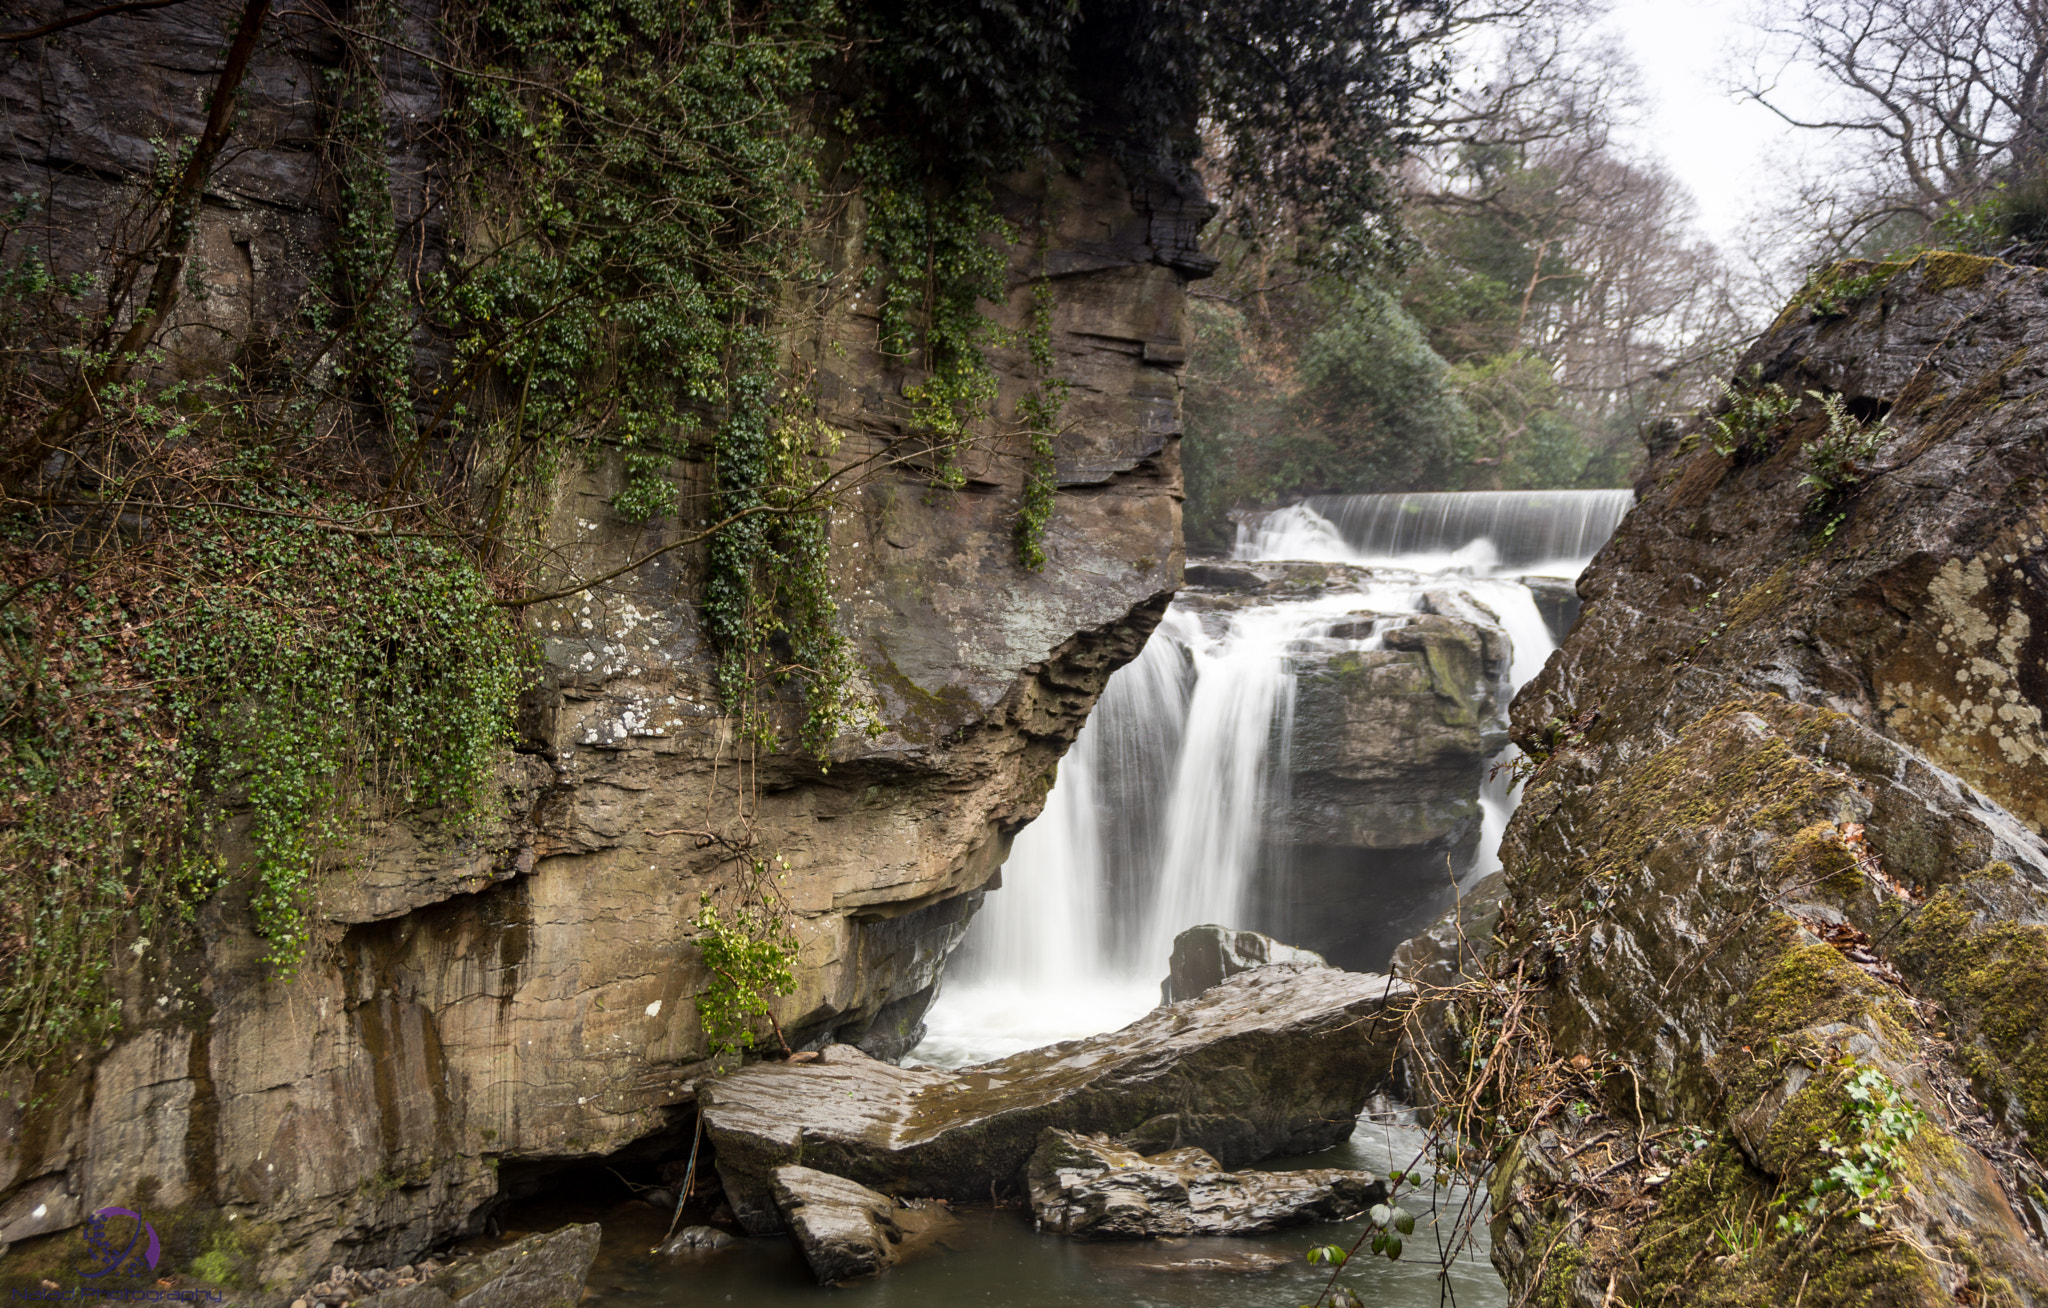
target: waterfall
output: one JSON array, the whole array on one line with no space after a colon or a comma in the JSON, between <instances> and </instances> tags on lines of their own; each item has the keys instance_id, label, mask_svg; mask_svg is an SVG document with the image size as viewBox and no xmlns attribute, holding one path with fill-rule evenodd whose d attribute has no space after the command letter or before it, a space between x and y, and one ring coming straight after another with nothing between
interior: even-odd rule
<instances>
[{"instance_id":1,"label":"waterfall","mask_svg":"<svg viewBox=\"0 0 2048 1308\"><path fill-rule=\"evenodd\" d=\"M1285 925L1258 920L1252 892L1261 877L1274 877L1281 846L1270 817L1285 810L1295 685L1292 652L1378 648L1385 628L1352 640L1331 637L1334 623L1362 609L1389 615L1416 611L1429 591L1455 586L1496 613L1513 646L1509 682L1516 688L1538 673L1555 642L1522 575L1574 576L1604 541L1631 502L1629 491L1320 497L1241 524L1234 558L1244 562L1309 561L1369 567L1370 580L1324 587L1307 598L1248 597L1240 605L1172 606L1138 658L1116 674L1062 764L1042 815L1021 832L928 1017L930 1035L913 1057L947 1063L977 1060L1121 1025L1153 1007L1175 934L1203 921L1284 931ZM1481 783L1479 851L1459 879L1464 885L1498 868L1498 844L1515 800L1502 777Z\"/></svg>"},{"instance_id":2,"label":"waterfall","mask_svg":"<svg viewBox=\"0 0 2048 1308\"><path fill-rule=\"evenodd\" d=\"M1634 501L1629 490L1380 494L1312 497L1299 507L1266 516L1258 526L1240 525L1237 558L1302 558L1359 563L1392 562L1421 571L1472 570L1472 565L1525 575L1575 575L1610 536ZM1459 553L1483 543L1483 558L1458 558Z\"/></svg>"}]
</instances>

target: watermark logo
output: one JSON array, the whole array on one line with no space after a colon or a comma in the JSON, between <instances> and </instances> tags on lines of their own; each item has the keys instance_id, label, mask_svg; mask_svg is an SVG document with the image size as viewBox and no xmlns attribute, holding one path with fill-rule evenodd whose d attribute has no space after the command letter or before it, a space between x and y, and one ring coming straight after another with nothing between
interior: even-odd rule
<instances>
[{"instance_id":1,"label":"watermark logo","mask_svg":"<svg viewBox=\"0 0 2048 1308\"><path fill-rule=\"evenodd\" d=\"M156 1268L161 1255L161 1247L157 1231L138 1213L121 1207L104 1207L94 1213L84 1228L84 1240L88 1265L80 1268L80 1276L98 1278L118 1273L134 1276L144 1275Z\"/></svg>"}]
</instances>

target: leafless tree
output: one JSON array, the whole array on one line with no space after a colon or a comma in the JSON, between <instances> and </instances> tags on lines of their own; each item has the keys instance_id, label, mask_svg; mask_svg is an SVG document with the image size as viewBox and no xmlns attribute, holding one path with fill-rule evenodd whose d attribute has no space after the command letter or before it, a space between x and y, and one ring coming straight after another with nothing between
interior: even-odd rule
<instances>
[{"instance_id":1,"label":"leafless tree","mask_svg":"<svg viewBox=\"0 0 2048 1308\"><path fill-rule=\"evenodd\" d=\"M1848 157L1802 186L1798 209L1823 239L1821 257L1922 239L1944 213L1984 198L2000 185L2037 173L2048 145L2048 0L1770 0L1756 19L1761 38L1738 89L1797 127L1831 134L1843 143ZM1792 70L1817 70L1826 91L1816 103L1796 93Z\"/></svg>"}]
</instances>

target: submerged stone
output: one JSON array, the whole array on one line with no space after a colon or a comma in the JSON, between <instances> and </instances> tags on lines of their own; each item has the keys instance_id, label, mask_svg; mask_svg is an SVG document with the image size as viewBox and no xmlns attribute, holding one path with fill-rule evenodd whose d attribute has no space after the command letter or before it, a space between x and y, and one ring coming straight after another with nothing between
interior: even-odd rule
<instances>
[{"instance_id":1,"label":"submerged stone","mask_svg":"<svg viewBox=\"0 0 2048 1308\"><path fill-rule=\"evenodd\" d=\"M676 1256L708 1252L722 1249L735 1243L734 1237L714 1227L697 1225L683 1228L658 1248L657 1253L666 1256Z\"/></svg>"},{"instance_id":2,"label":"submerged stone","mask_svg":"<svg viewBox=\"0 0 2048 1308\"><path fill-rule=\"evenodd\" d=\"M1034 1216L1047 1229L1078 1238L1112 1240L1201 1235L1238 1237L1311 1222L1344 1220L1385 1199L1385 1183L1368 1172L1323 1168L1288 1172L1228 1172L1207 1152L1189 1147L1146 1157L1107 1138L1048 1128L1029 1164L1029 1189Z\"/></svg>"},{"instance_id":3,"label":"submerged stone","mask_svg":"<svg viewBox=\"0 0 2048 1308\"><path fill-rule=\"evenodd\" d=\"M956 1072L883 1064L845 1046L830 1046L813 1064L760 1063L700 1085L700 1110L729 1202L746 1229L758 1235L783 1229L771 1178L776 1168L797 1163L843 1176L887 1194L970 1200L1021 1192L1029 1158L1046 1127L1116 1134L1140 1152L1196 1146L1232 1168L1272 1155L1311 1152L1347 1139L1367 1098L1389 1084L1399 1023L1393 1015L1412 993L1405 984L1384 976L1289 964L1238 974L1190 1001L1159 1009L1120 1031L1055 1045Z\"/></svg>"},{"instance_id":4,"label":"submerged stone","mask_svg":"<svg viewBox=\"0 0 2048 1308\"><path fill-rule=\"evenodd\" d=\"M1161 984L1162 1002L1170 1004L1202 993L1233 975L1274 964L1298 964L1314 967L1329 966L1319 954L1279 942L1264 934L1209 924L1190 928L1175 937L1168 976Z\"/></svg>"}]
</instances>

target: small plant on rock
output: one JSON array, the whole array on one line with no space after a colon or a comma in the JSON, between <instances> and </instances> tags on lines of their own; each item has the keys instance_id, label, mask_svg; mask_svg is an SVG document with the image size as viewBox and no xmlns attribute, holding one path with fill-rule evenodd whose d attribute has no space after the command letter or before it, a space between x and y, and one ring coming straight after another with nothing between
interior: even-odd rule
<instances>
[{"instance_id":1,"label":"small plant on rock","mask_svg":"<svg viewBox=\"0 0 2048 1308\"><path fill-rule=\"evenodd\" d=\"M1822 1153L1834 1160L1826 1172L1812 1181L1806 1197L1795 1204L1789 1194L1775 1202L1782 1210L1775 1225L1781 1235L1804 1235L1835 1215L1853 1215L1861 1226L1875 1229L1882 1214L1908 1186L1903 1176L1904 1150L1928 1119L1898 1085L1877 1068L1860 1065L1851 1057L1837 1064L1849 1074L1844 1089L1849 1138L1832 1131L1818 1144Z\"/></svg>"},{"instance_id":2,"label":"small plant on rock","mask_svg":"<svg viewBox=\"0 0 2048 1308\"><path fill-rule=\"evenodd\" d=\"M1815 513L1823 512L1865 479L1865 465L1881 446L1888 432L1884 422L1864 423L1849 412L1843 396L1812 391L1807 393L1821 402L1828 424L1824 433L1803 446L1812 467L1801 477L1800 485L1811 492L1808 508Z\"/></svg>"},{"instance_id":3,"label":"small plant on rock","mask_svg":"<svg viewBox=\"0 0 2048 1308\"><path fill-rule=\"evenodd\" d=\"M755 1019L766 1016L784 1053L789 1052L770 1000L794 992L793 966L799 949L787 917L766 903L742 903L726 918L707 898L692 922L702 958L713 979L696 1000L709 1047L714 1056L735 1055L755 1044ZM766 880L766 863L757 859L753 869L756 884Z\"/></svg>"},{"instance_id":4,"label":"small plant on rock","mask_svg":"<svg viewBox=\"0 0 2048 1308\"><path fill-rule=\"evenodd\" d=\"M1752 366L1746 388L1739 389L1725 382L1717 383L1728 403L1726 411L1710 422L1711 440L1716 453L1728 458L1759 454L1765 450L1774 431L1797 407L1799 402L1777 383L1761 384L1761 368Z\"/></svg>"}]
</instances>

